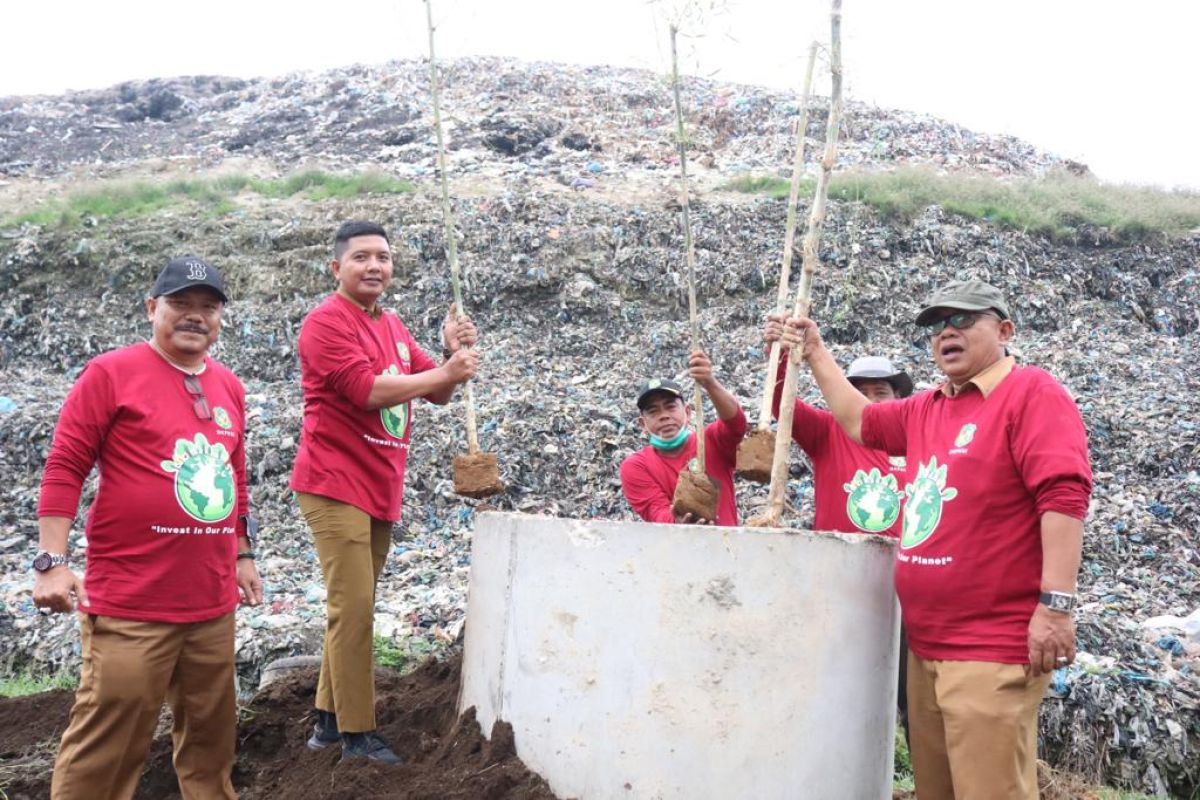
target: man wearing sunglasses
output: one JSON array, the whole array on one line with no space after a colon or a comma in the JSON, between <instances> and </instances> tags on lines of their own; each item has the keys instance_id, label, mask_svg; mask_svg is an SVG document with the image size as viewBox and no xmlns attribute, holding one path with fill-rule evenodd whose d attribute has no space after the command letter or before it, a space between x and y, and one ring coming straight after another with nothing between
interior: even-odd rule
<instances>
[{"instance_id":1,"label":"man wearing sunglasses","mask_svg":"<svg viewBox=\"0 0 1200 800\"><path fill-rule=\"evenodd\" d=\"M262 601L262 587L253 561L253 521L248 514L244 446L244 390L238 378L207 354L217 337L227 296L222 274L202 258L187 256L171 260L159 275L145 304L152 330L150 340L97 356L86 365L63 405L43 475L38 512L40 552L34 560L34 604L54 612L80 611L82 666L76 701L56 759L51 794L52 799L133 797L165 698L174 712L174 763L183 797L235 798L231 777L235 749L234 610L239 602L255 605ZM71 567L67 540L84 482L95 464L102 476L88 515L86 573L82 579Z\"/></svg>"},{"instance_id":2,"label":"man wearing sunglasses","mask_svg":"<svg viewBox=\"0 0 1200 800\"><path fill-rule=\"evenodd\" d=\"M442 328L443 361L440 365L421 348L397 314L382 307L393 272L391 247L385 229L373 222L344 222L335 235L331 270L338 288L304 319L298 346L305 404L302 433L290 483L312 533L327 592L327 620L322 663L315 702L315 725L307 746L315 751L340 742L343 758L360 757L392 765L402 760L376 730L372 636L376 585L390 549L393 522L400 520L412 418L411 401L420 398L439 404L448 403L457 387L475 376L479 365L476 328L468 317L449 313Z\"/></svg>"},{"instance_id":3,"label":"man wearing sunglasses","mask_svg":"<svg viewBox=\"0 0 1200 800\"><path fill-rule=\"evenodd\" d=\"M1018 365L1006 350L1016 331L1002 293L985 282L955 281L935 290L915 320L927 333L935 362L947 378L940 387L891 403L870 404L842 374L811 319L789 320L783 340L794 346L805 343L805 356L827 402L845 432L856 442L908 457L901 540L896 561L896 586L908 635L908 693L911 748L918 795L922 800L962 797L1037 798L1036 757L1038 708L1053 669L1070 665L1076 654L1072 615L1083 530L1092 484L1085 429L1074 401L1056 380L1038 367Z\"/></svg>"}]
</instances>

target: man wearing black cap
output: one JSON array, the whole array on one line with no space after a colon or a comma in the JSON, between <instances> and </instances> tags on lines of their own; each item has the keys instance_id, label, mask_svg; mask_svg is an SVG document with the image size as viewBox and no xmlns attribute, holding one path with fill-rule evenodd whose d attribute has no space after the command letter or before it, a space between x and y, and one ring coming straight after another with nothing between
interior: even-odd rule
<instances>
[{"instance_id":1,"label":"man wearing black cap","mask_svg":"<svg viewBox=\"0 0 1200 800\"><path fill-rule=\"evenodd\" d=\"M736 398L723 387L713 374L711 361L703 351L692 352L689 361L689 375L709 396L719 419L705 428L706 471L720 486L716 520L695 519L688 515L677 517L672 509L674 494L679 475L696 455L697 448L691 425L692 407L687 402L681 387L671 379L651 379L641 386L637 400L641 427L650 436L650 445L626 458L620 468L622 487L631 506L642 519L650 522L712 524L735 527L738 522L733 476L737 447L746 432L746 418Z\"/></svg>"},{"instance_id":2,"label":"man wearing black cap","mask_svg":"<svg viewBox=\"0 0 1200 800\"><path fill-rule=\"evenodd\" d=\"M133 797L164 698L174 709L174 764L183 797L235 798L231 778L235 747L234 610L238 603L261 603L262 588L253 560L254 521L249 517L244 452L244 389L235 375L206 354L217 338L227 295L220 271L196 256L172 259L159 275L145 306L153 330L149 341L99 355L86 365L63 405L43 475L38 512L40 553L35 558L34 604L54 612L80 611L82 663L80 685L54 768L51 798ZM68 536L86 477L98 463L102 478L87 521L86 580L71 569Z\"/></svg>"},{"instance_id":3,"label":"man wearing black cap","mask_svg":"<svg viewBox=\"0 0 1200 800\"><path fill-rule=\"evenodd\" d=\"M870 404L841 373L811 320L789 320L783 340L794 346L805 341L805 356L828 404L849 437L863 444L906 456L910 465L895 583L909 642L908 677L909 720L916 787L921 800L964 797L1038 798L1036 757L1038 708L1053 669L1069 665L1075 657L1075 633L1071 613L1092 481L1084 426L1078 408L1060 384L1038 367L1017 365L1006 349L1016 332L1005 299L997 288L974 280L952 282L935 291L915 320L928 335L935 362L948 379L939 387L893 403Z\"/></svg>"}]
</instances>

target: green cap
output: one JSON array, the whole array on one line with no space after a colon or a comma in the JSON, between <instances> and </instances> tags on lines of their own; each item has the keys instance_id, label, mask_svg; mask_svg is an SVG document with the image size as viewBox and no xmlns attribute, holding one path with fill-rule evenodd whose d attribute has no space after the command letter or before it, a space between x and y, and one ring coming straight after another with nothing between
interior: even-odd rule
<instances>
[{"instance_id":1,"label":"green cap","mask_svg":"<svg viewBox=\"0 0 1200 800\"><path fill-rule=\"evenodd\" d=\"M976 280L950 282L938 288L926 299L924 307L916 317L916 324L921 326L930 324L938 318L937 310L943 308L972 311L995 310L1003 320L1010 318L1006 302L1000 290L985 282Z\"/></svg>"}]
</instances>

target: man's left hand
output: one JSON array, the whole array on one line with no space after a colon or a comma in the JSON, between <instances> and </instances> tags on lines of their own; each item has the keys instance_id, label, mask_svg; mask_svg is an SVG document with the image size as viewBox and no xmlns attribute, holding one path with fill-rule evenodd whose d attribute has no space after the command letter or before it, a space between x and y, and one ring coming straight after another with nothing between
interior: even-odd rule
<instances>
[{"instance_id":1,"label":"man's left hand","mask_svg":"<svg viewBox=\"0 0 1200 800\"><path fill-rule=\"evenodd\" d=\"M1035 677L1073 663L1076 653L1075 628L1073 619L1071 615L1050 610L1039 602L1029 624L1028 635L1029 663L1025 666L1027 676Z\"/></svg>"},{"instance_id":2,"label":"man's left hand","mask_svg":"<svg viewBox=\"0 0 1200 800\"><path fill-rule=\"evenodd\" d=\"M254 560L249 558L244 558L237 561L236 581L240 591L240 604L244 605L257 606L262 602L263 594L262 584Z\"/></svg>"},{"instance_id":3,"label":"man's left hand","mask_svg":"<svg viewBox=\"0 0 1200 800\"><path fill-rule=\"evenodd\" d=\"M458 315L456 306L452 305L444 324L443 331L443 347L450 353L454 353L463 347L474 347L478 341L478 332L471 318L466 315Z\"/></svg>"}]
</instances>

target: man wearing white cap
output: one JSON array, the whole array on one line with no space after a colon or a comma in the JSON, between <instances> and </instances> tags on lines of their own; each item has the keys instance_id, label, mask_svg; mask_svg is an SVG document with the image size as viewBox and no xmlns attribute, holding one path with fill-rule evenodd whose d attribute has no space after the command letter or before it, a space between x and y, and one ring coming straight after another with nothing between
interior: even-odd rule
<instances>
[{"instance_id":1,"label":"man wearing white cap","mask_svg":"<svg viewBox=\"0 0 1200 800\"><path fill-rule=\"evenodd\" d=\"M885 452L858 444L845 434L832 413L811 406L797 398L793 415L792 438L808 456L813 467L815 530L851 533L873 533L899 538L902 486L907 473L904 456L890 456ZM847 374L850 381L869 402L874 403L907 397L913 393L913 382L906 372L896 369L888 359L875 355L854 360ZM785 315L773 314L769 316L763 336L769 346L782 337ZM773 406L773 415L778 417L786 359L781 359Z\"/></svg>"}]
</instances>

